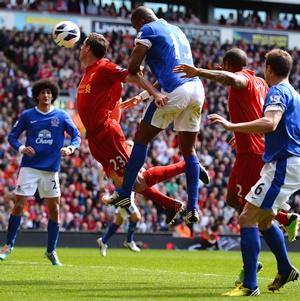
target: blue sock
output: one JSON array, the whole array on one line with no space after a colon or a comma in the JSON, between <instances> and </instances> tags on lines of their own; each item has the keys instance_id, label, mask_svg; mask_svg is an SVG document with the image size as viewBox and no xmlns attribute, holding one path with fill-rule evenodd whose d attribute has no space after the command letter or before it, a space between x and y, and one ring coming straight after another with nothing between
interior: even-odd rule
<instances>
[{"instance_id":1,"label":"blue sock","mask_svg":"<svg viewBox=\"0 0 300 301\"><path fill-rule=\"evenodd\" d=\"M200 167L198 158L194 155L185 158L186 166L186 172L185 170L187 186L188 197L188 201L187 210L189 211L198 207L199 190L199 186L200 180L199 182Z\"/></svg>"},{"instance_id":2,"label":"blue sock","mask_svg":"<svg viewBox=\"0 0 300 301\"><path fill-rule=\"evenodd\" d=\"M134 144L131 155L127 164L126 167L123 180L123 184L122 188L118 191L120 195L126 197L130 197L136 178L140 170L144 164L147 154L147 145L141 144Z\"/></svg>"},{"instance_id":3,"label":"blue sock","mask_svg":"<svg viewBox=\"0 0 300 301\"><path fill-rule=\"evenodd\" d=\"M6 244L11 246L12 247L14 246L17 233L17 231L19 228L21 221L21 216L16 216L11 214L11 215L9 219L7 234L7 239Z\"/></svg>"},{"instance_id":4,"label":"blue sock","mask_svg":"<svg viewBox=\"0 0 300 301\"><path fill-rule=\"evenodd\" d=\"M105 245L107 243L110 238L114 235L119 226L120 225L118 225L114 223L112 223L108 229L107 231L102 238L102 241Z\"/></svg>"},{"instance_id":5,"label":"blue sock","mask_svg":"<svg viewBox=\"0 0 300 301\"><path fill-rule=\"evenodd\" d=\"M271 227L265 231L261 231L262 234L267 244L274 255L275 255L277 262L278 273L282 275L286 275L287 274L291 271L292 267L292 266L288 258L288 256L285 243L284 236L282 232L276 223L273 223Z\"/></svg>"},{"instance_id":6,"label":"blue sock","mask_svg":"<svg viewBox=\"0 0 300 301\"><path fill-rule=\"evenodd\" d=\"M127 242L129 242L133 241L133 235L136 228L137 223L132 221L130 221L127 234Z\"/></svg>"},{"instance_id":7,"label":"blue sock","mask_svg":"<svg viewBox=\"0 0 300 301\"><path fill-rule=\"evenodd\" d=\"M48 222L47 230L48 232L48 242L47 251L48 253L52 253L56 248L59 235L59 224L49 219Z\"/></svg>"},{"instance_id":8,"label":"blue sock","mask_svg":"<svg viewBox=\"0 0 300 301\"><path fill-rule=\"evenodd\" d=\"M261 245L258 228L254 227L250 227L248 228L241 228L240 232L241 236L241 249L244 266L245 273L243 285L247 288L253 290L257 288L257 263Z\"/></svg>"}]
</instances>

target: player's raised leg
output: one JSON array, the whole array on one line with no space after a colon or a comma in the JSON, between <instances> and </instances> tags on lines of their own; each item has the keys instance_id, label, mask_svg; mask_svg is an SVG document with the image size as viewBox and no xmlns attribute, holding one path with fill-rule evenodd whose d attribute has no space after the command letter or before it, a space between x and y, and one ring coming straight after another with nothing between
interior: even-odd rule
<instances>
[{"instance_id":1,"label":"player's raised leg","mask_svg":"<svg viewBox=\"0 0 300 301\"><path fill-rule=\"evenodd\" d=\"M126 166L122 188L118 189L106 202L117 207L119 206L123 207L130 206L130 196L138 174L144 163L147 155L148 149L148 143L162 130L147 123L142 121L139 128L138 132L136 134L135 141L130 157Z\"/></svg>"},{"instance_id":2,"label":"player's raised leg","mask_svg":"<svg viewBox=\"0 0 300 301\"><path fill-rule=\"evenodd\" d=\"M151 187L141 192L140 193L147 198L152 200L152 201L158 205L163 207L166 211L167 213L166 222L167 224L171 224L179 213L183 211L184 207L184 204L180 201L167 196L154 187Z\"/></svg>"},{"instance_id":3,"label":"player's raised leg","mask_svg":"<svg viewBox=\"0 0 300 301\"><path fill-rule=\"evenodd\" d=\"M179 162L165 166L158 166L152 167L143 172L142 174L145 179L147 186L150 187L156 184L167 180L173 177L183 174L186 170L186 162L184 161L179 161ZM199 179L205 184L209 184L210 180L210 177L207 171L203 165L199 162L200 172Z\"/></svg>"},{"instance_id":4,"label":"player's raised leg","mask_svg":"<svg viewBox=\"0 0 300 301\"><path fill-rule=\"evenodd\" d=\"M290 213L282 212L283 211L279 212L278 213L275 218L284 228L287 234L289 242L295 241L297 236L300 223L300 215L296 213Z\"/></svg>"}]
</instances>

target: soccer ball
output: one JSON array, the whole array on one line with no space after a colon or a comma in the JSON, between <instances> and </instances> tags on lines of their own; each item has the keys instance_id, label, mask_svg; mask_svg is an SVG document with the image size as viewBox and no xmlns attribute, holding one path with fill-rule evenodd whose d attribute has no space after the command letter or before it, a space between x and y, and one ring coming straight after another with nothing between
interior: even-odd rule
<instances>
[{"instance_id":1,"label":"soccer ball","mask_svg":"<svg viewBox=\"0 0 300 301\"><path fill-rule=\"evenodd\" d=\"M80 38L80 32L79 28L76 24L71 21L62 21L55 25L52 32L52 36L54 41L58 46L62 47L69 48L73 47Z\"/></svg>"}]
</instances>

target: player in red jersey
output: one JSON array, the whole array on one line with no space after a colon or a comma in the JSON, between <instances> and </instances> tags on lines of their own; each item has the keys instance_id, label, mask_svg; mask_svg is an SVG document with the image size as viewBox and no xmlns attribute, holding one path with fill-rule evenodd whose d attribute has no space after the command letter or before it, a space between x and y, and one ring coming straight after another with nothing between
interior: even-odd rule
<instances>
[{"instance_id":1,"label":"player in red jersey","mask_svg":"<svg viewBox=\"0 0 300 301\"><path fill-rule=\"evenodd\" d=\"M91 153L96 160L101 163L108 177L112 179L117 187L122 184L125 165L127 164L129 156L129 152L125 137L119 124L115 119L111 118L111 112L115 107L121 96L123 82L130 82L136 84L145 89L154 97L155 101L158 105L162 105L166 98L154 88L144 79L137 75L130 75L127 70L121 68L104 57L108 47L108 41L100 34L92 33L88 35L81 48L80 55L81 66L85 69L85 73L78 87L77 100L77 107L79 115L87 132L88 141ZM182 202L171 198L163 194L155 188L150 186L184 172L185 168L185 162L179 162L169 166L151 168L150 170L140 173L135 186L135 190L161 206L167 210L167 223L171 223L175 217L183 208ZM139 218L139 214L137 208L133 204L128 208L129 212L133 218L132 222L136 224ZM110 237L115 232L120 222L119 220L109 235ZM98 241L101 246L103 246L103 241Z\"/></svg>"},{"instance_id":2,"label":"player in red jersey","mask_svg":"<svg viewBox=\"0 0 300 301\"><path fill-rule=\"evenodd\" d=\"M256 76L252 70L244 69L247 65L247 54L242 50L238 48L234 48L227 51L224 56L222 70L209 70L186 65L180 65L175 67L174 71L187 73L183 77L193 77L198 76L218 82L229 87L228 94L228 108L231 121L235 123L246 122L261 118L263 107L265 97L269 89L265 81L261 78ZM236 150L236 158L229 178L227 198L226 200L228 205L234 208L240 213L245 203L245 197L253 185L257 182L260 177L260 172L263 165L262 155L264 151L264 138L262 134L256 134L234 133ZM299 215L292 213L279 212L276 218L280 224L284 226L287 231L289 240L291 241L295 240L300 220ZM243 269L236 282L237 285L243 281Z\"/></svg>"}]
</instances>

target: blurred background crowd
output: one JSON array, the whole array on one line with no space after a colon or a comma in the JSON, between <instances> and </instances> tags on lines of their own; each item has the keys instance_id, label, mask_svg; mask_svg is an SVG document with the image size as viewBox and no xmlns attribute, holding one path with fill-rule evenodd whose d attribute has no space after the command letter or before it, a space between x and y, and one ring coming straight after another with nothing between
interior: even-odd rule
<instances>
[{"instance_id":1,"label":"blurred background crowd","mask_svg":"<svg viewBox=\"0 0 300 301\"><path fill-rule=\"evenodd\" d=\"M61 230L80 231L103 231L112 220L115 209L101 205L101 197L114 191L114 185L105 175L101 167L90 155L84 130L80 124L76 110L76 89L82 74L79 63L79 46L71 50L58 47L53 43L51 36L41 31L19 31L1 29L0 34L0 230L5 229L10 211L13 205L13 190L15 186L20 157L8 144L7 135L20 113L25 109L34 105L31 96L31 83L39 78L49 78L57 82L61 90L61 96L57 104L69 112L82 133L82 145L71 157L63 159L60 176L62 193L61 204ZM137 232L173 231L174 235L190 237L190 236L215 237L220 234L239 233L238 216L236 212L225 204L228 178L235 154L228 144L230 134L218 127L207 125L207 115L213 112L227 116L227 92L222 85L204 80L206 99L203 110L201 130L198 135L197 152L200 161L207 169L211 178L211 183L201 188L199 202L201 221L190 228L185 226L179 218L174 226L168 227L165 222L165 213L161 208L154 206L151 200L146 200L137 194L136 201L141 210L142 219L137 228ZM176 135L171 128L161 134L152 142L145 167L169 164L183 159L179 153ZM203 43L195 38L191 43L196 67L213 68L220 64L223 55L233 44ZM119 32L105 34L111 45L107 57L123 67L127 66L129 54L133 46L133 37ZM47 229L47 210L42 200L37 195L30 199L22 223L22 229ZM250 45L239 42L237 46L245 50L249 56L249 67L262 77L264 54L268 51L268 46ZM187 202L185 176L180 176L158 185L159 190L175 198ZM127 138L133 139L144 104L122 113L122 127ZM291 52L295 62L290 80L296 89L300 91L300 51L294 48ZM300 194L296 193L291 199L292 210L300 213ZM124 100L140 92L131 85L124 88ZM34 1L35 9L49 1ZM67 3L66 9L70 9L69 4L77 1L56 1L56 3ZM1 5L9 5L9 1L0 1ZM127 222L120 231L126 231ZM23 8L23 1L16 1Z\"/></svg>"},{"instance_id":2,"label":"blurred background crowd","mask_svg":"<svg viewBox=\"0 0 300 301\"><path fill-rule=\"evenodd\" d=\"M44 12L53 12L78 14L90 16L115 17L126 18L130 16L131 9L128 1L115 1L75 0L20 0L11 1L9 0L0 0L0 8L28 10ZM213 24L235 26L244 26L248 28L260 28L290 30L296 30L300 28L300 19L294 14L280 14L279 18L275 20L272 18L270 14L263 14L253 11L239 9L236 13L230 12L227 14L218 14L213 21L209 22L209 24ZM169 5L168 10L158 5L155 11L158 17L171 21L175 21L179 23L192 24L207 24L207 22L202 20L200 16L195 14L192 9L185 10L181 7L177 5ZM122 2L117 6L116 2Z\"/></svg>"}]
</instances>

